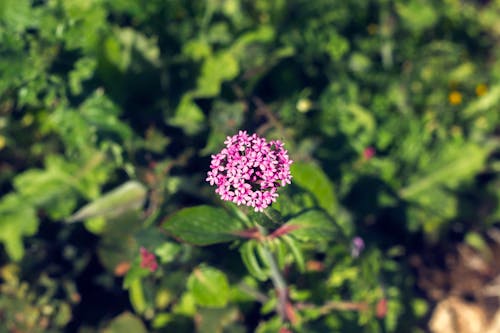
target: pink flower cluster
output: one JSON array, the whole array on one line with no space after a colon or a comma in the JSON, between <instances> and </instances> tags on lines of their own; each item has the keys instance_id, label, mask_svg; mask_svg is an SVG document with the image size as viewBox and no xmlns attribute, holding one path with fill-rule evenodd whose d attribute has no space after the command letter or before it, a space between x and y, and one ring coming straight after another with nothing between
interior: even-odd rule
<instances>
[{"instance_id":1,"label":"pink flower cluster","mask_svg":"<svg viewBox=\"0 0 500 333\"><path fill-rule=\"evenodd\" d=\"M158 267L158 263L157 263L155 255L147 250L146 248L142 247L140 249L140 256L141 260L140 264L141 268L143 268L147 269L152 272L156 271Z\"/></svg>"},{"instance_id":2,"label":"pink flower cluster","mask_svg":"<svg viewBox=\"0 0 500 333\"><path fill-rule=\"evenodd\" d=\"M217 186L216 193L220 195L222 200L231 201L239 205L253 206L255 211L261 211L276 201L278 196L277 189L291 183L290 165L292 162L289 158L282 142L278 140L268 142L256 134L248 135L246 131L240 131L237 135L228 138L223 142L227 145L218 155L212 155L210 170L206 179L210 184Z\"/></svg>"}]
</instances>

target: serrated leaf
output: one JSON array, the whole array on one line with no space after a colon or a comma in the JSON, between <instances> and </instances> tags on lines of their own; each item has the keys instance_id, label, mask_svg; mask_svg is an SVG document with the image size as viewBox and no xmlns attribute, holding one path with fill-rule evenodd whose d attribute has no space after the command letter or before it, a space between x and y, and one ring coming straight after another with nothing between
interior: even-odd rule
<instances>
[{"instance_id":1,"label":"serrated leaf","mask_svg":"<svg viewBox=\"0 0 500 333\"><path fill-rule=\"evenodd\" d=\"M192 294L196 303L196 304L207 307L216 308L224 307L227 303L229 298L229 284L226 276L221 270L206 266L201 266L193 271L193 272L188 279L187 287Z\"/></svg>"},{"instance_id":2,"label":"serrated leaf","mask_svg":"<svg viewBox=\"0 0 500 333\"><path fill-rule=\"evenodd\" d=\"M338 228L327 214L318 210L311 210L301 214L289 220L285 225L292 227L297 227L290 234L294 236L298 240L306 242L312 241L329 240L333 239L340 232Z\"/></svg>"},{"instance_id":3,"label":"serrated leaf","mask_svg":"<svg viewBox=\"0 0 500 333\"><path fill-rule=\"evenodd\" d=\"M65 221L68 222L73 222L95 217L114 218L128 211L138 210L143 206L147 192L145 186L136 181L129 181L110 191L99 198L83 207Z\"/></svg>"},{"instance_id":4,"label":"serrated leaf","mask_svg":"<svg viewBox=\"0 0 500 333\"><path fill-rule=\"evenodd\" d=\"M291 165L291 173L293 177L292 182L307 190L312 194L313 194L317 201L319 206L325 209L329 214L334 215L337 209L337 200L334 191L334 187L325 173L319 166L309 163L296 162Z\"/></svg>"},{"instance_id":5,"label":"serrated leaf","mask_svg":"<svg viewBox=\"0 0 500 333\"><path fill-rule=\"evenodd\" d=\"M168 231L173 236L183 241L196 245L202 246L231 241L239 238L231 232L243 229L241 221L231 216L223 209L203 205L194 207L182 209L169 218L163 225L164 229Z\"/></svg>"}]
</instances>

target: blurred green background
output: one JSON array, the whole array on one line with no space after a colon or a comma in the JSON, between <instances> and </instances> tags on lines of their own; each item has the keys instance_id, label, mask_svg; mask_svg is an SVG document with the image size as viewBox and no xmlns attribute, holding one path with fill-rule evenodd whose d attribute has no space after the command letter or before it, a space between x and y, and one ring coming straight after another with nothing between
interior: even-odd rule
<instances>
[{"instance_id":1,"label":"blurred green background","mask_svg":"<svg viewBox=\"0 0 500 333\"><path fill-rule=\"evenodd\" d=\"M372 313L342 312L302 314L304 324L294 328L298 332L419 332L424 330L434 301L418 284L419 276L410 259L435 256L435 266L445 268L441 259L458 244L465 244L487 258L492 255L493 234L500 222L500 1L494 0L349 0L205 0L0 0L0 327L0 332L278 332L269 312L245 298L236 286L241 279L252 285L235 252L220 246L198 248L172 241L156 240L154 231L164 218L189 205L221 203L205 181L211 154L217 153L226 137L242 129L283 140L298 166L289 196L297 206L319 206L335 218L348 236L362 235L368 248L360 262L350 256L347 244L333 240L315 248L304 246L306 262L323 264L322 273L295 274L296 288L295 300L352 299L375 304L380 298L388 298L388 314L381 319ZM184 283L195 266L205 261L229 275L230 305L220 310L193 304L192 291ZM165 270L122 289L123 277L137 259L139 245L153 246ZM73 222L75 211L91 202L104 205L81 213L85 223ZM120 194L118 200L102 204L103 194L115 190ZM298 195L298 188L311 194Z\"/></svg>"}]
</instances>

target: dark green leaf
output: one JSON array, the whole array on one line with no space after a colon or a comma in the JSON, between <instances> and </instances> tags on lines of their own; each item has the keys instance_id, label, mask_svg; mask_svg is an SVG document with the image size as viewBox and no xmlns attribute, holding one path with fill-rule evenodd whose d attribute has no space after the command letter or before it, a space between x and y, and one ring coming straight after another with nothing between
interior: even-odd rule
<instances>
[{"instance_id":1,"label":"dark green leaf","mask_svg":"<svg viewBox=\"0 0 500 333\"><path fill-rule=\"evenodd\" d=\"M324 240L330 240L339 234L340 230L328 215L322 211L312 210L301 214L289 220L285 225L298 228L289 233L299 240L306 242Z\"/></svg>"},{"instance_id":2,"label":"dark green leaf","mask_svg":"<svg viewBox=\"0 0 500 333\"><path fill-rule=\"evenodd\" d=\"M291 165L291 173L293 177L292 182L309 191L316 199L320 207L324 208L327 212L333 216L335 214L337 207L337 201L334 190L334 187L322 169L316 164L296 162Z\"/></svg>"},{"instance_id":3,"label":"dark green leaf","mask_svg":"<svg viewBox=\"0 0 500 333\"><path fill-rule=\"evenodd\" d=\"M231 241L239 238L230 232L240 230L244 227L239 220L229 215L225 210L208 206L195 206L197 207L186 208L179 211L169 218L163 225L166 230L175 237L183 241L196 245L202 246Z\"/></svg>"}]
</instances>

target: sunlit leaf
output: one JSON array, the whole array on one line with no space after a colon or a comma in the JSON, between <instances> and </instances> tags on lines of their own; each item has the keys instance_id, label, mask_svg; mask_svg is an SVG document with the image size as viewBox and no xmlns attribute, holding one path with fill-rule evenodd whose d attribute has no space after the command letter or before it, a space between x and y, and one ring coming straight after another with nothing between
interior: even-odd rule
<instances>
[{"instance_id":1,"label":"sunlit leaf","mask_svg":"<svg viewBox=\"0 0 500 333\"><path fill-rule=\"evenodd\" d=\"M127 211L136 210L140 209L143 205L146 197L146 188L141 183L134 181L129 181L110 191L99 198L83 207L67 219L67 222L73 222L87 219L97 217L112 218L120 215Z\"/></svg>"},{"instance_id":2,"label":"sunlit leaf","mask_svg":"<svg viewBox=\"0 0 500 333\"><path fill-rule=\"evenodd\" d=\"M189 290L192 294L196 303L201 306L217 308L224 307L227 303L229 299L229 284L226 275L221 271L211 267L206 266L202 266L195 269L188 279L187 285Z\"/></svg>"},{"instance_id":3,"label":"sunlit leaf","mask_svg":"<svg viewBox=\"0 0 500 333\"><path fill-rule=\"evenodd\" d=\"M137 317L130 313L123 313L117 317L112 320L108 327L103 330L103 333L121 333L125 332L144 333L148 332L142 321Z\"/></svg>"},{"instance_id":4,"label":"sunlit leaf","mask_svg":"<svg viewBox=\"0 0 500 333\"><path fill-rule=\"evenodd\" d=\"M3 244L8 255L15 261L22 259L24 252L23 237L34 235L38 228L38 224L39 224L34 207L32 206L21 197L15 194L7 194L0 201L0 240Z\"/></svg>"}]
</instances>

